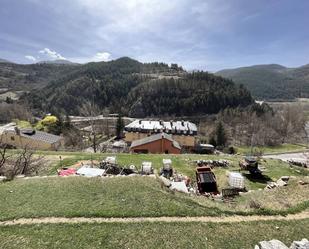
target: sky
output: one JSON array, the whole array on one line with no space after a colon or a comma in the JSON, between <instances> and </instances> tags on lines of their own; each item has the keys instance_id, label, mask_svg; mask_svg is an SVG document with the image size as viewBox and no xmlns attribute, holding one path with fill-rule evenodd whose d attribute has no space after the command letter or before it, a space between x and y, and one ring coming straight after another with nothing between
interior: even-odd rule
<instances>
[{"instance_id":1,"label":"sky","mask_svg":"<svg viewBox=\"0 0 309 249\"><path fill-rule=\"evenodd\" d=\"M177 63L188 70L198 70L215 71L227 68L232 68L257 64L268 64L275 63L290 67L295 67L309 63L309 0L170 0L0 0L0 58L19 63L35 63L43 60L66 59L74 62L83 63L94 61L107 61L126 56L136 59L142 62L154 62Z\"/></svg>"}]
</instances>

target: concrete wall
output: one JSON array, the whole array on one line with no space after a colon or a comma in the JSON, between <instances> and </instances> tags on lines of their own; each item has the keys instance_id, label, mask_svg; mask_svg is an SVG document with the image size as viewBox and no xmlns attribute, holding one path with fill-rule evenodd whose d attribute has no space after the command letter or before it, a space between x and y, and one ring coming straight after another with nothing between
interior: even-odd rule
<instances>
[{"instance_id":1,"label":"concrete wall","mask_svg":"<svg viewBox=\"0 0 309 249\"><path fill-rule=\"evenodd\" d=\"M166 153L171 154L180 154L181 151L177 148L175 148L172 144L172 142L164 138L152 142L131 148L132 153L133 152L140 153L146 153L147 150L147 153L158 154L162 154Z\"/></svg>"}]
</instances>

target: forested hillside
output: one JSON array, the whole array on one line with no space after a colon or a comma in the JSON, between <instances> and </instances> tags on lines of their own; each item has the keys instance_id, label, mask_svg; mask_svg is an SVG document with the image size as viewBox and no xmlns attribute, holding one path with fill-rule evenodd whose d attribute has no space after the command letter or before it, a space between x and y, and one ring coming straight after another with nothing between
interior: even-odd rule
<instances>
[{"instance_id":1,"label":"forested hillside","mask_svg":"<svg viewBox=\"0 0 309 249\"><path fill-rule=\"evenodd\" d=\"M157 116L168 115L173 115L180 116L187 115L210 114L217 113L221 110L227 107L249 106L253 101L249 91L248 91L242 86L236 86L232 81L207 73L199 72L197 73L188 74L180 79L175 79L152 80L140 84L130 92L126 106L129 106L129 115L134 117L140 117L153 115Z\"/></svg>"},{"instance_id":2,"label":"forested hillside","mask_svg":"<svg viewBox=\"0 0 309 249\"><path fill-rule=\"evenodd\" d=\"M309 97L309 64L298 68L287 68L280 65L272 64L270 65L259 65L248 67L244 67L240 68L223 70L216 73L216 74L233 80L237 83L242 84L248 88L251 92L253 96L259 99L264 99L268 100L277 99L291 99L303 97Z\"/></svg>"},{"instance_id":3,"label":"forested hillside","mask_svg":"<svg viewBox=\"0 0 309 249\"><path fill-rule=\"evenodd\" d=\"M43 87L47 85L50 81L58 78L79 68L76 64L48 64L44 63L25 65L12 63L3 61L5 62L0 62L0 88L6 88L13 91L28 91L34 89Z\"/></svg>"},{"instance_id":4,"label":"forested hillside","mask_svg":"<svg viewBox=\"0 0 309 249\"><path fill-rule=\"evenodd\" d=\"M78 115L83 114L81 109L85 104L90 103L95 106L100 110L107 108L111 112L119 112L125 115L129 115L137 117L142 117L156 115L186 115L216 113L227 107L247 106L253 102L251 95L244 87L235 85L232 81L210 74L201 72L189 74L175 64L169 65L162 63L142 63L125 57L110 62L90 63L82 66L63 77L59 79L52 81L40 91L34 91L24 96L22 100L27 101L31 108L37 111L59 113L63 113L73 115Z\"/></svg>"}]
</instances>

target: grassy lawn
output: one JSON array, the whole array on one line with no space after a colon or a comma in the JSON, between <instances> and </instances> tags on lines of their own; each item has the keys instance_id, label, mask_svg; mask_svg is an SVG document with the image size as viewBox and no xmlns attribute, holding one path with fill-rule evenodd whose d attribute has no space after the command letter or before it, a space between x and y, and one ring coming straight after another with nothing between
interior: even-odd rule
<instances>
[{"instance_id":1,"label":"grassy lawn","mask_svg":"<svg viewBox=\"0 0 309 249\"><path fill-rule=\"evenodd\" d=\"M171 192L160 184L156 179L148 177L129 177L95 178L73 177L65 178L57 177L38 179L17 179L13 181L0 184L0 220L25 217L48 217L53 216L78 217L82 216L91 217L131 217L154 216L213 216L239 214L244 215L257 214L282 214L299 212L309 208L309 187L298 185L298 180L309 176L309 170L292 167L278 160L267 159L261 162L265 169L263 179L254 179L244 171L246 189L254 191L239 197L235 198L233 202L216 202L204 197ZM171 158L175 170L189 176L194 180L195 168L194 160L201 159L228 159L231 163L228 168L214 168L213 170L216 175L218 184L220 189L228 186L227 171L239 171L238 163L242 156L192 155L194 154L172 155L116 154L118 162L121 166L133 164L139 168L143 161L151 161L155 169L160 170L163 158ZM68 153L61 154L63 160L60 165L58 152L43 152L50 164L46 173L55 174L57 168L64 166L70 166L81 160L87 160L91 159L100 161L110 154ZM259 190L264 188L269 181L275 181L284 175L293 176L287 187L269 191ZM251 202L260 204L260 208L252 207Z\"/></svg>"},{"instance_id":2,"label":"grassy lawn","mask_svg":"<svg viewBox=\"0 0 309 249\"><path fill-rule=\"evenodd\" d=\"M283 145L273 146L254 147L253 148L253 152L256 151L260 151L266 154L280 153L291 152L304 151L308 148L304 145L288 144L281 144ZM247 146L242 146L237 148L237 152L240 154L245 155L250 155L251 153L251 147Z\"/></svg>"},{"instance_id":3,"label":"grassy lawn","mask_svg":"<svg viewBox=\"0 0 309 249\"><path fill-rule=\"evenodd\" d=\"M241 215L260 214L283 214L299 212L309 208L309 192L307 186L297 186L296 178L293 185L286 189L287 191L279 196L286 201L276 206L272 206L272 200L277 201L273 196L277 192L269 191L264 191L265 196L258 195L259 191L253 192L235 199L232 204L213 201L202 196L190 196L185 194L172 192L162 186L158 180L150 177L138 177L131 177L95 178L75 177L56 177L36 179L19 179L0 184L0 220L5 220L17 218L44 217L49 217L53 216L62 217L137 217L170 216L211 216L230 215L237 214ZM261 203L261 208L250 207L251 200ZM297 200L290 197L294 190L298 191ZM264 203L264 200L269 200L269 203Z\"/></svg>"},{"instance_id":4,"label":"grassy lawn","mask_svg":"<svg viewBox=\"0 0 309 249\"><path fill-rule=\"evenodd\" d=\"M215 208L202 206L186 195L178 193L174 194L161 187L160 183L155 179L148 177L118 177L106 179L98 178L72 177L64 178L57 177L53 178L43 179L16 180L9 182L0 184L0 220L17 218L22 217L47 217L54 216L77 217L81 216L88 217L127 217L150 216L186 216L219 215L223 212Z\"/></svg>"},{"instance_id":5,"label":"grassy lawn","mask_svg":"<svg viewBox=\"0 0 309 249\"><path fill-rule=\"evenodd\" d=\"M10 249L13 248L26 249L46 248L50 249L55 248L61 248L65 249L78 248L88 249L97 248L200 248L215 249L228 248L232 249L247 248L253 248L259 241L275 239L279 239L289 247L293 240L300 240L308 236L309 232L309 219L295 221L275 221L261 222L225 223L196 223L192 222L184 223L132 223L78 224L19 225L1 227L0 234L0 248Z\"/></svg>"}]
</instances>

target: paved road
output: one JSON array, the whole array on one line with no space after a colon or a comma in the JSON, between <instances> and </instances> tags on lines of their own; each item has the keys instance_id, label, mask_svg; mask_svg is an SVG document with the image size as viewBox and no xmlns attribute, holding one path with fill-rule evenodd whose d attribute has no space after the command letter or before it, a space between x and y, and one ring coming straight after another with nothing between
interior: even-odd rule
<instances>
[{"instance_id":1,"label":"paved road","mask_svg":"<svg viewBox=\"0 0 309 249\"><path fill-rule=\"evenodd\" d=\"M302 162L306 162L309 158L309 152L304 153L304 152L300 153L288 153L272 155L266 155L262 157L266 158L279 159L285 161L292 160Z\"/></svg>"}]
</instances>

